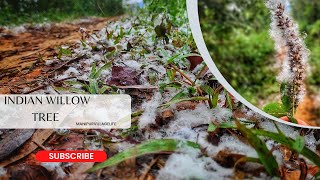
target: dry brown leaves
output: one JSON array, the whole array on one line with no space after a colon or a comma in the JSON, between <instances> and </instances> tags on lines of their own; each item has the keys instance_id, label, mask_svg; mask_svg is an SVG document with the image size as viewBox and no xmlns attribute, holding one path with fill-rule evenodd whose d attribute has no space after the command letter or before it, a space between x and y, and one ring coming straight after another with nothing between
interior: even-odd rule
<instances>
[{"instance_id":1,"label":"dry brown leaves","mask_svg":"<svg viewBox=\"0 0 320 180\"><path fill-rule=\"evenodd\" d=\"M25 157L34 151L38 148L38 144L42 145L51 135L53 132L53 130L37 130L32 136L25 144L20 147L22 148L17 149L17 152L9 157L0 162L0 167L4 167L9 165ZM17 138L16 136L15 138ZM8 143L10 143L9 141Z\"/></svg>"}]
</instances>

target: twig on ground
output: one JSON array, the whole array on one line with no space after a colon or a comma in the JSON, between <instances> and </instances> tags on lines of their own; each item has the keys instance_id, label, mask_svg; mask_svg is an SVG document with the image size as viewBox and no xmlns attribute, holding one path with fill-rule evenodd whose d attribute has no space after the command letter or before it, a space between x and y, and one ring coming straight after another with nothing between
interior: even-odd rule
<instances>
[{"instance_id":1,"label":"twig on ground","mask_svg":"<svg viewBox=\"0 0 320 180\"><path fill-rule=\"evenodd\" d=\"M193 84L193 80L189 77L176 66L175 65L171 65L171 67L172 67L177 71L184 77L192 84Z\"/></svg>"},{"instance_id":2,"label":"twig on ground","mask_svg":"<svg viewBox=\"0 0 320 180\"><path fill-rule=\"evenodd\" d=\"M158 89L158 87L156 86L151 86L137 85L133 85L131 86L116 86L117 88L124 89Z\"/></svg>"},{"instance_id":3,"label":"twig on ground","mask_svg":"<svg viewBox=\"0 0 320 180\"><path fill-rule=\"evenodd\" d=\"M44 150L49 150L49 149L45 147L41 144L38 143L34 141L31 141L36 144L36 145Z\"/></svg>"},{"instance_id":4,"label":"twig on ground","mask_svg":"<svg viewBox=\"0 0 320 180\"><path fill-rule=\"evenodd\" d=\"M177 71L185 78L190 82L188 84L192 86L195 86L197 90L197 91L201 96L202 94L202 90L197 86L195 84L193 80L183 72L176 66L171 64L171 68L172 67Z\"/></svg>"},{"instance_id":5,"label":"twig on ground","mask_svg":"<svg viewBox=\"0 0 320 180\"><path fill-rule=\"evenodd\" d=\"M159 159L159 157L158 157L154 159L153 159L149 165L145 168L145 170L139 178L139 180L144 180L148 173L151 169L153 165L155 165Z\"/></svg>"},{"instance_id":6,"label":"twig on ground","mask_svg":"<svg viewBox=\"0 0 320 180\"><path fill-rule=\"evenodd\" d=\"M75 76L71 76L73 77L62 78L64 79L57 80L51 83L47 83L43 85L39 86L28 91L21 94L29 94L38 90L40 90L52 84L53 84L67 80L75 78L78 78Z\"/></svg>"},{"instance_id":7,"label":"twig on ground","mask_svg":"<svg viewBox=\"0 0 320 180\"><path fill-rule=\"evenodd\" d=\"M85 57L85 55L81 55L83 56L80 56L76 58L70 60L62 64L54 69L50 72L51 74L56 71L62 68L70 63L75 62L73 61L77 61Z\"/></svg>"}]
</instances>

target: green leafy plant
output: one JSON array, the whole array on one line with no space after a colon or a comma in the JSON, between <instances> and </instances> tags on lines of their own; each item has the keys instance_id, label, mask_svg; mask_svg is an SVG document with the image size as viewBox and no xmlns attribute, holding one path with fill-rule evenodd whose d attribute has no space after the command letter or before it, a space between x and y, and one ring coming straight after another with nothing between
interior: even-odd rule
<instances>
[{"instance_id":1,"label":"green leafy plant","mask_svg":"<svg viewBox=\"0 0 320 180\"><path fill-rule=\"evenodd\" d=\"M104 168L116 165L121 162L125 161L125 160L138 157L149 154L166 153L168 153L178 151L182 148L200 148L199 145L193 142L188 141L184 141L172 139L160 139L158 140L151 140L135 146L131 148L121 152L113 156L104 162L101 163L96 165L88 170L86 171L89 172L93 172L98 170Z\"/></svg>"},{"instance_id":2,"label":"green leafy plant","mask_svg":"<svg viewBox=\"0 0 320 180\"><path fill-rule=\"evenodd\" d=\"M278 164L274 157L272 156L266 145L264 141L262 141L254 132L247 128L238 121L236 121L237 128L241 133L248 141L251 146L254 147L258 155L261 162L264 166L269 175L274 176L278 176L279 172L278 170L279 168Z\"/></svg>"},{"instance_id":3,"label":"green leafy plant","mask_svg":"<svg viewBox=\"0 0 320 180\"><path fill-rule=\"evenodd\" d=\"M66 49L60 46L59 49L57 58L60 59L63 57L61 56L71 56L72 55L72 51L70 49Z\"/></svg>"},{"instance_id":4,"label":"green leafy plant","mask_svg":"<svg viewBox=\"0 0 320 180\"><path fill-rule=\"evenodd\" d=\"M281 84L280 86L281 100L282 104L278 104L279 108L279 112L275 112L275 103L267 105L267 108L263 108L269 112L271 106L272 113L281 114L284 109L287 113L286 117L287 116L290 121L297 124L297 121L294 117L297 108L299 104L302 100L305 93L305 89L304 80L306 76L306 69L308 57L308 50L305 45L303 39L300 34L296 24L286 12L285 14L286 6L282 1L270 1L270 0L266 2L266 6L270 9L273 22L271 24L271 31L275 32L273 36L272 36L275 42L277 47L286 47L286 57L283 63L282 71L278 78Z\"/></svg>"},{"instance_id":5,"label":"green leafy plant","mask_svg":"<svg viewBox=\"0 0 320 180\"><path fill-rule=\"evenodd\" d=\"M271 132L261 129L251 128L247 128L240 120L235 120L235 124L231 122L222 123L218 125L211 125L210 130L215 130L216 128L220 128L235 129L239 130L243 136L247 139L250 145L257 151L260 161L264 166L269 174L273 176L279 176L278 172L279 168L277 163L271 153L266 147L264 142L258 137L268 138L273 140L305 157L315 164L316 166L320 167L320 157L314 152L306 146L304 137L298 136L294 139L288 137L280 130L276 124L275 125L278 132Z\"/></svg>"},{"instance_id":6,"label":"green leafy plant","mask_svg":"<svg viewBox=\"0 0 320 180\"><path fill-rule=\"evenodd\" d=\"M215 108L217 107L219 94L220 93L219 91L215 91L213 88L207 85L204 85L200 87L202 90L208 94L209 98L208 100L210 108Z\"/></svg>"},{"instance_id":7,"label":"green leafy plant","mask_svg":"<svg viewBox=\"0 0 320 180\"><path fill-rule=\"evenodd\" d=\"M91 94L101 94L105 92L106 90L111 88L111 87L104 85L100 86L99 83L98 79L103 71L106 69L111 67L112 63L113 62L109 62L104 65L99 69L97 71L96 67L96 63L94 63L89 77L89 83L87 84L85 84L85 89Z\"/></svg>"},{"instance_id":8,"label":"green leafy plant","mask_svg":"<svg viewBox=\"0 0 320 180\"><path fill-rule=\"evenodd\" d=\"M55 87L56 90L61 91L68 91L76 93L85 94L89 93L90 94L102 94L106 92L108 90L112 90L112 89L110 86L102 85L101 86L98 80L101 75L102 72L107 69L111 67L112 63L112 61L110 61L102 66L101 68L97 69L96 64L96 63L93 64L89 77L88 82L70 81L66 81L66 84L71 85L76 85L80 86L80 88L76 88L68 87L67 88L63 87Z\"/></svg>"},{"instance_id":9,"label":"green leafy plant","mask_svg":"<svg viewBox=\"0 0 320 180\"><path fill-rule=\"evenodd\" d=\"M168 19L174 24L172 25L180 26L184 24L189 21L185 15L186 11L185 12L186 6L186 1L184 0L169 1L157 0L144 0L145 8L145 10L151 13L156 14L163 13L167 16L169 16Z\"/></svg>"}]
</instances>

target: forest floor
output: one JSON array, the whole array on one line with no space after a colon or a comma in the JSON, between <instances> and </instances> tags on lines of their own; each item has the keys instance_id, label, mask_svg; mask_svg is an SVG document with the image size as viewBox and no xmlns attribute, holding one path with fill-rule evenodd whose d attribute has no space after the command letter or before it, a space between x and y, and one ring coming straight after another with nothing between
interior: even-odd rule
<instances>
[{"instance_id":1,"label":"forest floor","mask_svg":"<svg viewBox=\"0 0 320 180\"><path fill-rule=\"evenodd\" d=\"M188 26L172 27L165 23L162 16L157 17L161 24L157 25L152 21L153 17L139 16L120 19L118 17L107 19L95 18L76 22L34 26L8 30L0 29L0 94L20 94L43 93L56 94L78 92L97 94L129 94L132 98L132 125L130 129L124 129L34 130L0 130L0 179L21 179L25 177L40 177L44 179L157 179L239 179L254 178L267 179L277 175L285 179L304 179L315 176L320 160L317 154L319 147L319 132L297 129L267 120L246 108L224 89L211 74L194 46L191 32ZM43 150L55 150L98 149L106 151L109 159L101 164L87 163L41 163L36 160L36 151ZM300 150L309 160L298 158ZM269 138L258 139L258 132ZM280 143L286 143L283 147Z\"/></svg>"},{"instance_id":2,"label":"forest floor","mask_svg":"<svg viewBox=\"0 0 320 180\"><path fill-rule=\"evenodd\" d=\"M119 17L114 18L96 18L82 19L74 22L70 22L46 24L35 26L17 27L12 30L5 29L0 27L0 85L0 94L14 93L16 92L15 88L21 88L21 82L26 83L26 80L32 82L33 78L41 74L41 70L46 59L49 59L57 55L59 46L64 45L71 45L77 42L81 38L81 34L78 32L80 27L86 28L88 30L93 32L102 29L108 21L116 19ZM297 110L296 118L301 119L313 126L317 126L315 111L312 107L316 107L314 100L311 96L306 96L305 100L302 103Z\"/></svg>"},{"instance_id":3,"label":"forest floor","mask_svg":"<svg viewBox=\"0 0 320 180\"><path fill-rule=\"evenodd\" d=\"M71 22L44 24L33 26L21 26L10 29L0 28L0 85L0 94L14 93L17 92L17 88L21 88L21 83L33 82L34 78L40 76L43 72L42 70L45 60L52 58L58 54L58 48L62 45L73 45L82 38L79 32L80 27L86 28L89 31L97 31L103 28L106 24L106 22L120 18L118 17L113 18L94 18L82 19Z\"/></svg>"}]
</instances>

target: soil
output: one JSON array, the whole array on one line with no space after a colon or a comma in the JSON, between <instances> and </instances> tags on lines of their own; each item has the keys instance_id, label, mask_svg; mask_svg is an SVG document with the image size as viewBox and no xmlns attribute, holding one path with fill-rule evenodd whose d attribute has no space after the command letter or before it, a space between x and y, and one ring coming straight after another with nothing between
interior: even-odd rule
<instances>
[{"instance_id":1,"label":"soil","mask_svg":"<svg viewBox=\"0 0 320 180\"><path fill-rule=\"evenodd\" d=\"M101 29L110 21L117 19L119 17L115 17L111 18L93 18L83 19L71 22L56 23L40 26L24 26L25 31L16 33L11 30L9 30L0 27L0 94L9 94L7 93L15 94L18 88L23 88L20 84L26 84L41 76L45 76L45 74L42 70L45 60L53 57L57 55L57 50L60 45L74 45L81 37L79 30L80 27L86 28L89 31L97 31Z\"/></svg>"},{"instance_id":2,"label":"soil","mask_svg":"<svg viewBox=\"0 0 320 180\"><path fill-rule=\"evenodd\" d=\"M298 119L300 119L308 123L309 125L314 126L319 126L319 118L316 114L317 108L317 104L316 104L312 95L307 95L298 107L297 110L295 117Z\"/></svg>"}]
</instances>

